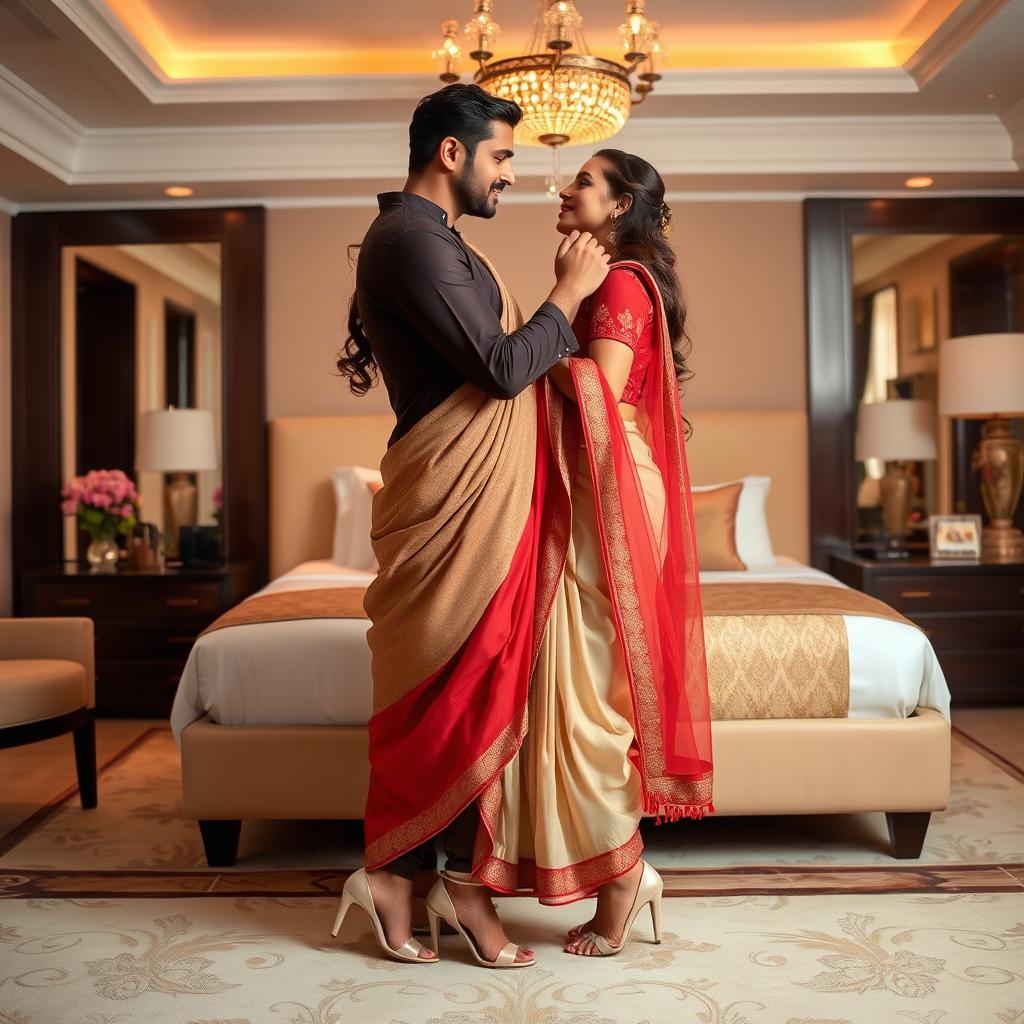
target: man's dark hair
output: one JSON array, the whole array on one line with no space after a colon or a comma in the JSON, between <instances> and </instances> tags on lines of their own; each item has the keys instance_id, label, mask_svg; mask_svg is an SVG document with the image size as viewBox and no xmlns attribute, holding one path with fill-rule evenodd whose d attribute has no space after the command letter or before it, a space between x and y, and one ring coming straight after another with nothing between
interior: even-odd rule
<instances>
[{"instance_id":1,"label":"man's dark hair","mask_svg":"<svg viewBox=\"0 0 1024 1024\"><path fill-rule=\"evenodd\" d=\"M492 121L502 121L514 128L522 118L522 110L515 102L494 97L478 85L454 83L447 86L421 99L416 108L409 128L410 144L409 174L418 173L428 166L443 139L449 135L457 139L467 148L468 157L472 160L480 141L493 137Z\"/></svg>"}]
</instances>

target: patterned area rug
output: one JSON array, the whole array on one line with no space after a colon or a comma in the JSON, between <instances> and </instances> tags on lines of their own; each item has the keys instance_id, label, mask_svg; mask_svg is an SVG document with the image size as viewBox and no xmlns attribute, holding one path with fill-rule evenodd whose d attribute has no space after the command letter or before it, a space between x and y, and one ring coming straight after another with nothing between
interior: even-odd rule
<instances>
[{"instance_id":1,"label":"patterned area rug","mask_svg":"<svg viewBox=\"0 0 1024 1024\"><path fill-rule=\"evenodd\" d=\"M952 749L952 795L948 810L933 814L921 859L896 861L892 858L884 816L880 813L850 815L715 817L660 826L644 822L645 855L657 868L690 871L770 867L775 871L861 866L904 868L915 865L1024 865L1024 774L960 734L954 734ZM83 812L74 796L39 816L0 846L0 871L34 870L92 872L208 872L196 824L182 816L179 754L169 732L156 730L101 775L99 808ZM360 866L362 861L362 825L351 822L246 822L237 867L218 872L340 871Z\"/></svg>"},{"instance_id":2,"label":"patterned area rug","mask_svg":"<svg viewBox=\"0 0 1024 1024\"><path fill-rule=\"evenodd\" d=\"M472 965L457 936L442 939L439 965L407 966L378 957L363 914L351 913L337 941L328 934L337 903L327 898L266 899L12 900L0 903L0 1022L6 1024L374 1024L836 1024L1021 1024L1024 1018L1024 892L1019 894L770 896L665 900L663 944L652 944L649 917L643 914L623 955L606 960L574 958L560 952L559 933L581 918L581 907L543 908L532 901L505 898L498 904L509 934L537 950L538 966L514 971L487 971Z\"/></svg>"}]
</instances>

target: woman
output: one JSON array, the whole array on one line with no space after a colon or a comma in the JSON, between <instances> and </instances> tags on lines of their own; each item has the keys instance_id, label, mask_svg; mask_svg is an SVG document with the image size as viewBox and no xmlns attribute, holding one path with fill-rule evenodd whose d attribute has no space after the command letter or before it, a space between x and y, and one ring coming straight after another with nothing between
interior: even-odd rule
<instances>
[{"instance_id":1,"label":"woman","mask_svg":"<svg viewBox=\"0 0 1024 1024\"><path fill-rule=\"evenodd\" d=\"M687 375L683 304L667 234L671 223L662 180L650 163L614 149L599 151L562 192L558 231L590 231L611 255L612 267L603 285L583 304L572 327L580 343L579 358L565 359L549 373L561 396L563 426L552 435L577 438L560 453L570 464L571 521L567 552L531 681L527 732L517 756L504 768L499 794L483 794L474 875L498 891L530 891L547 904L560 904L598 894L593 920L570 932L567 953L608 956L621 951L637 913L649 905L659 941L661 879L640 857L643 846L638 827L642 815L701 817L713 811L711 734L692 515L677 383Z\"/></svg>"}]
</instances>

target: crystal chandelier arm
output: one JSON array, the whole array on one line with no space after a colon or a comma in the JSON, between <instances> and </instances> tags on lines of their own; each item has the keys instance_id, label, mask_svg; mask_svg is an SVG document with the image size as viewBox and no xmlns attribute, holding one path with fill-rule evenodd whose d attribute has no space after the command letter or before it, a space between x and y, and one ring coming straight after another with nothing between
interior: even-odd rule
<instances>
[{"instance_id":1,"label":"crystal chandelier arm","mask_svg":"<svg viewBox=\"0 0 1024 1024\"><path fill-rule=\"evenodd\" d=\"M470 58L478 62L482 71L488 61L493 57L493 46L495 38L502 30L492 17L493 0L475 0L474 16L465 26L465 32Z\"/></svg>"},{"instance_id":2,"label":"crystal chandelier arm","mask_svg":"<svg viewBox=\"0 0 1024 1024\"><path fill-rule=\"evenodd\" d=\"M440 47L432 53L432 57L437 63L439 70L439 77L443 82L450 83L458 81L460 76L460 48L458 44L458 23L453 20L447 20L442 23L443 39Z\"/></svg>"}]
</instances>

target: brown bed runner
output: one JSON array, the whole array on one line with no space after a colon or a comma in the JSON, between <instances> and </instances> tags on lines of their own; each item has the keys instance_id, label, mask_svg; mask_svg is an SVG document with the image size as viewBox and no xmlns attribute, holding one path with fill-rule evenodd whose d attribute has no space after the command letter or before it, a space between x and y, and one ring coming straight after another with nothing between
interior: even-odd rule
<instances>
[{"instance_id":1,"label":"brown bed runner","mask_svg":"<svg viewBox=\"0 0 1024 1024\"><path fill-rule=\"evenodd\" d=\"M327 588L282 591L256 596L243 601L220 616L199 635L201 636L218 629L239 625L316 618L352 618L363 619L367 617L363 607L363 599L366 592L366 587L331 587Z\"/></svg>"},{"instance_id":2,"label":"brown bed runner","mask_svg":"<svg viewBox=\"0 0 1024 1024\"><path fill-rule=\"evenodd\" d=\"M776 615L857 615L878 617L910 625L914 624L881 601L850 588L785 582L773 583L754 582L701 584L701 591L704 616ZM366 618L363 603L366 587L332 587L270 593L248 599L223 614L203 631L202 635L218 629L237 625L311 618Z\"/></svg>"},{"instance_id":3,"label":"brown bed runner","mask_svg":"<svg viewBox=\"0 0 1024 1024\"><path fill-rule=\"evenodd\" d=\"M741 615L844 615L877 617L913 626L914 623L880 600L848 587L787 582L767 583L740 582L701 584L702 610L705 616Z\"/></svg>"}]
</instances>

